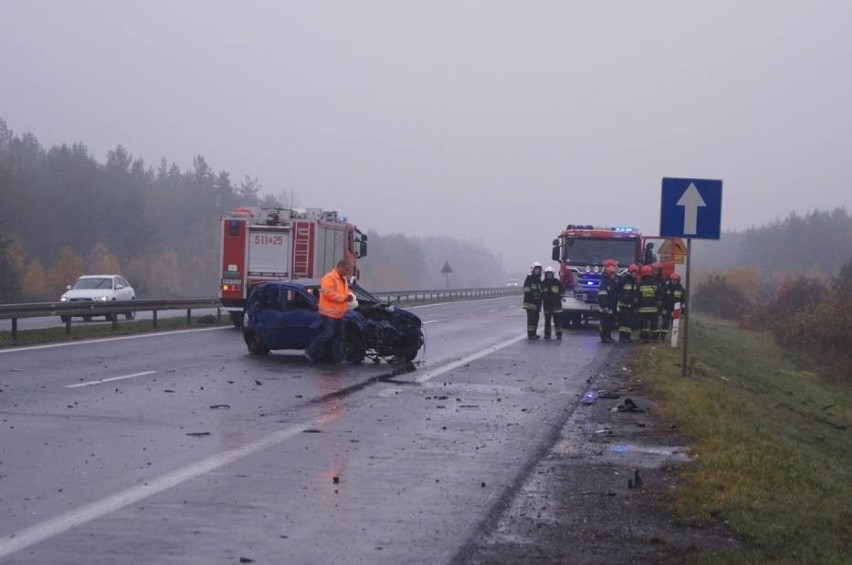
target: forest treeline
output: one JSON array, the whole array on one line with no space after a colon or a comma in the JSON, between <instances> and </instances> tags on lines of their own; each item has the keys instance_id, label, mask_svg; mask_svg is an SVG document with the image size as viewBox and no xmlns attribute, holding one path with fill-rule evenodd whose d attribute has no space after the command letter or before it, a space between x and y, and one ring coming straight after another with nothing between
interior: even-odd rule
<instances>
[{"instance_id":1,"label":"forest treeline","mask_svg":"<svg viewBox=\"0 0 852 565\"><path fill-rule=\"evenodd\" d=\"M202 155L194 158L192 168L183 169L165 159L152 167L120 146L108 152L104 163L96 160L82 143L44 148L33 134L16 135L0 118L0 303L54 300L83 273L121 273L129 279L141 298L216 295L219 276L219 216L238 206L294 206L297 195L265 195L259 182L250 177L234 182L227 171L214 171ZM501 284L505 279L501 260L479 243L440 237L418 238L401 235L381 235L361 224L370 237L368 257L359 265L366 285L383 290L443 287L447 282L440 270L446 260L455 270L448 280L453 287Z\"/></svg>"},{"instance_id":2,"label":"forest treeline","mask_svg":"<svg viewBox=\"0 0 852 565\"><path fill-rule=\"evenodd\" d=\"M694 265L705 272L733 267L751 267L767 274L792 273L835 274L852 256L852 216L844 207L828 211L813 211L804 215L792 213L784 219L761 226L739 231L726 231L719 241L695 241Z\"/></svg>"}]
</instances>

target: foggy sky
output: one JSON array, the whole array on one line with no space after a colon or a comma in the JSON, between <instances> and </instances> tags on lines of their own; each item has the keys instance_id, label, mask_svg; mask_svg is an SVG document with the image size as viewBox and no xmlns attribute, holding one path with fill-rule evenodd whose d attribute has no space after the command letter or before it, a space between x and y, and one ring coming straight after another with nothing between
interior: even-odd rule
<instances>
[{"instance_id":1,"label":"foggy sky","mask_svg":"<svg viewBox=\"0 0 852 565\"><path fill-rule=\"evenodd\" d=\"M662 176L723 179L723 229L740 229L811 210L850 206L852 127L852 1L656 1L630 2L393 0L227 2L221 1L0 1L0 116L17 135L31 131L45 146L82 141L100 162L119 143L154 167L163 156L186 169L198 153L216 170L228 170L236 182L248 175L258 178L267 192L295 191L301 205L341 210L364 230L478 239L503 256L508 270L524 270L532 260L548 261L550 240L568 223L632 224L650 233L658 232Z\"/></svg>"}]
</instances>

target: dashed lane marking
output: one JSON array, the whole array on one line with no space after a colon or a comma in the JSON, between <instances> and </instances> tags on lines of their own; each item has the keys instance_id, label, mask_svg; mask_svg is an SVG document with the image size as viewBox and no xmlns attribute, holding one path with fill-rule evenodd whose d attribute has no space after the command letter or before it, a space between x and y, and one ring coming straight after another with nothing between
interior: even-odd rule
<instances>
[{"instance_id":1,"label":"dashed lane marking","mask_svg":"<svg viewBox=\"0 0 852 565\"><path fill-rule=\"evenodd\" d=\"M157 371L151 371L147 371L121 376L106 378L93 381L89 381L67 385L66 388L76 388L94 385L109 382L126 379L149 375L158 372Z\"/></svg>"}]
</instances>

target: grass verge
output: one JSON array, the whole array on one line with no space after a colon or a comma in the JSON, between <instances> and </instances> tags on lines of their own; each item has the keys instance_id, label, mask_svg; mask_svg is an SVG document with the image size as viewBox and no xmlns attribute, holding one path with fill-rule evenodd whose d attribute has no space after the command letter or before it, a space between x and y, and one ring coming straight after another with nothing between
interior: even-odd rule
<instances>
[{"instance_id":1,"label":"grass verge","mask_svg":"<svg viewBox=\"0 0 852 565\"><path fill-rule=\"evenodd\" d=\"M230 321L227 316L223 316L220 321L211 320L211 316L200 316L191 318L191 323L187 324L187 317L163 318L158 320L158 327L154 330L152 320L119 321L114 331L110 323L72 323L71 335L66 335L64 326L33 330L19 330L15 342L11 338L11 331L0 331L0 347L14 347L47 343L51 343L150 333L156 333L203 327L230 326Z\"/></svg>"},{"instance_id":2,"label":"grass verge","mask_svg":"<svg viewBox=\"0 0 852 565\"><path fill-rule=\"evenodd\" d=\"M746 553L735 555L699 555L699 563L849 563L852 537L852 383L823 379L789 354L778 348L769 334L740 330L730 323L700 317L690 322L690 377L681 377L681 351L665 347L639 349L633 360L641 377L659 403L658 409L665 420L693 439L694 461L678 470L682 480L672 499L676 515L687 524L723 523L750 547Z\"/></svg>"}]
</instances>

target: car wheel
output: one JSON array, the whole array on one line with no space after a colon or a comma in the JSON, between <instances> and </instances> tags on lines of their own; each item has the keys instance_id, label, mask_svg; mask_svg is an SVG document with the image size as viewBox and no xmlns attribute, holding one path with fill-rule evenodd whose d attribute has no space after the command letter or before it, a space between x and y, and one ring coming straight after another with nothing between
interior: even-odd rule
<instances>
[{"instance_id":1,"label":"car wheel","mask_svg":"<svg viewBox=\"0 0 852 565\"><path fill-rule=\"evenodd\" d=\"M67 315L64 315L60 316L61 320L63 323L67 323L71 320L71 316Z\"/></svg>"},{"instance_id":2,"label":"car wheel","mask_svg":"<svg viewBox=\"0 0 852 565\"><path fill-rule=\"evenodd\" d=\"M415 360L417 356L419 351L419 347L417 348L412 348L407 351L403 356L405 360L410 362Z\"/></svg>"},{"instance_id":3,"label":"car wheel","mask_svg":"<svg viewBox=\"0 0 852 565\"><path fill-rule=\"evenodd\" d=\"M126 319L129 320L133 320L135 317L135 312L131 310L132 311L127 311L125 314Z\"/></svg>"},{"instance_id":4,"label":"car wheel","mask_svg":"<svg viewBox=\"0 0 852 565\"><path fill-rule=\"evenodd\" d=\"M235 328L239 329L243 327L243 320L244 316L243 312L237 312L231 311L229 313L231 322Z\"/></svg>"},{"instance_id":5,"label":"car wheel","mask_svg":"<svg viewBox=\"0 0 852 565\"><path fill-rule=\"evenodd\" d=\"M116 315L115 314L107 313L109 314L105 314L105 320L108 321L113 321Z\"/></svg>"},{"instance_id":6,"label":"car wheel","mask_svg":"<svg viewBox=\"0 0 852 565\"><path fill-rule=\"evenodd\" d=\"M84 315L83 318L83 320L87 322L90 321L92 317L89 315Z\"/></svg>"},{"instance_id":7,"label":"car wheel","mask_svg":"<svg viewBox=\"0 0 852 565\"><path fill-rule=\"evenodd\" d=\"M263 339L258 333L253 332L246 335L245 339L249 353L253 355L266 355L270 351Z\"/></svg>"},{"instance_id":8,"label":"car wheel","mask_svg":"<svg viewBox=\"0 0 852 565\"><path fill-rule=\"evenodd\" d=\"M345 357L350 363L357 364L361 364L365 357L366 351L363 340L358 331L348 327L345 335L344 348Z\"/></svg>"}]
</instances>

